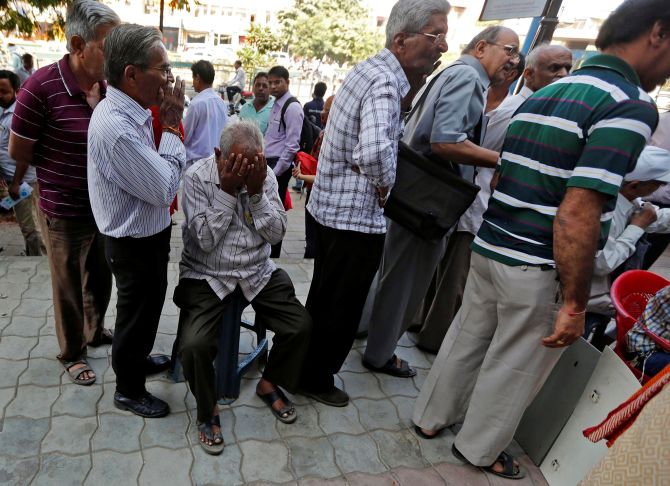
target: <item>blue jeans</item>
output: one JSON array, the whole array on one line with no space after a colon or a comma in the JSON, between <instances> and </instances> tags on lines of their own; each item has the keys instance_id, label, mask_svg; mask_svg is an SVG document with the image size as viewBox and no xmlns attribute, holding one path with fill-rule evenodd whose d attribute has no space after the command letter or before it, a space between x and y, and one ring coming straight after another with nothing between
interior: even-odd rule
<instances>
[{"instance_id":1,"label":"blue jeans","mask_svg":"<svg viewBox=\"0 0 670 486\"><path fill-rule=\"evenodd\" d=\"M655 351L647 358L644 367L644 373L649 376L654 376L664 369L666 365L670 364L670 353L663 351Z\"/></svg>"}]
</instances>

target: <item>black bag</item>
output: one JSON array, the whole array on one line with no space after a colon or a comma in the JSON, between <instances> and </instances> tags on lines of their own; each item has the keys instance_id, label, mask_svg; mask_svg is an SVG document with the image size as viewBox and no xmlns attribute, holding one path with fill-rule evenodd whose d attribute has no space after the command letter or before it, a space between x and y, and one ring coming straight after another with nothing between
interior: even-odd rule
<instances>
[{"instance_id":1,"label":"black bag","mask_svg":"<svg viewBox=\"0 0 670 486\"><path fill-rule=\"evenodd\" d=\"M437 241L444 237L473 202L480 188L473 183L462 178L458 169L453 163L435 156L426 156L414 150L401 141L399 145L395 183L391 190L390 195L384 207L384 213L389 218L425 240ZM409 120L423 103L433 85L440 76L438 73L431 81L424 91L421 98L413 108L406 120ZM481 132L481 120L475 131Z\"/></svg>"},{"instance_id":2,"label":"black bag","mask_svg":"<svg viewBox=\"0 0 670 486\"><path fill-rule=\"evenodd\" d=\"M321 130L318 126L310 121L308 117L304 117L301 132L299 144L300 144L300 150L304 152L311 153L314 144L318 138ZM280 124L279 129L283 127L285 131L286 126L284 118L285 113L289 105L294 102L300 103L295 97L289 97L282 107L280 114Z\"/></svg>"},{"instance_id":3,"label":"black bag","mask_svg":"<svg viewBox=\"0 0 670 486\"><path fill-rule=\"evenodd\" d=\"M443 238L473 202L480 187L458 176L452 164L436 157L427 157L415 151L403 142L399 142L399 149L395 182L384 208L385 215L418 236L426 240L436 241Z\"/></svg>"}]
</instances>

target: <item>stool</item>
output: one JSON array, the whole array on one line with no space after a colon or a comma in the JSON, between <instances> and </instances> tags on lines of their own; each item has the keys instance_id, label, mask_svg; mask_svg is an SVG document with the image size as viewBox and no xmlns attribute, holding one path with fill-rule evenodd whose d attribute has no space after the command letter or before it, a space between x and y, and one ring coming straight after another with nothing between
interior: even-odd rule
<instances>
[{"instance_id":1,"label":"stool","mask_svg":"<svg viewBox=\"0 0 670 486\"><path fill-rule=\"evenodd\" d=\"M260 319L256 319L254 325L242 319L243 310L248 304L238 286L233 293L222 318L219 335L219 348L215 362L216 378L216 392L220 404L229 404L239 397L241 377L257 362L259 367L266 362L268 351L268 341L266 335L266 330ZM256 333L256 345L243 361L238 362L239 349L240 327L244 327ZM173 345L170 375L175 382L184 381L180 362L178 355L179 341L177 337Z\"/></svg>"}]
</instances>

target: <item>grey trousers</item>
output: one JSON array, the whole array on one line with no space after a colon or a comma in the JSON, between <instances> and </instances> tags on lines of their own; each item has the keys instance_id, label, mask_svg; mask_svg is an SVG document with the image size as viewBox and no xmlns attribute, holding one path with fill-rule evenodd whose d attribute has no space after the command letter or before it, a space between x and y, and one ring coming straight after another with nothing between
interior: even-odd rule
<instances>
[{"instance_id":1,"label":"grey trousers","mask_svg":"<svg viewBox=\"0 0 670 486\"><path fill-rule=\"evenodd\" d=\"M474 238L472 233L459 231L452 234L449 239L446 250L435 275L434 294L427 293L424 303L426 314L419 334L418 344L423 348L434 352L438 351L446 333L461 305L465 286L470 266L471 245Z\"/></svg>"},{"instance_id":2,"label":"grey trousers","mask_svg":"<svg viewBox=\"0 0 670 486\"><path fill-rule=\"evenodd\" d=\"M364 355L364 360L374 366L383 366L393 355L399 338L409 326L416 311L425 295L439 261L444 251L446 237L436 243L421 239L392 220L388 226L382 260L376 278L377 284L371 287L366 305L370 312L363 315L369 317L367 346Z\"/></svg>"},{"instance_id":3,"label":"grey trousers","mask_svg":"<svg viewBox=\"0 0 670 486\"><path fill-rule=\"evenodd\" d=\"M464 423L455 440L455 446L475 466L489 466L510 443L525 410L541 387L563 352L563 348L555 349L544 347L540 340L552 333L556 313L560 305L559 284L555 270L543 271L536 267L511 267L473 253L463 303L448 332L415 404L413 420L416 425L429 430L437 430L459 423Z\"/></svg>"}]
</instances>

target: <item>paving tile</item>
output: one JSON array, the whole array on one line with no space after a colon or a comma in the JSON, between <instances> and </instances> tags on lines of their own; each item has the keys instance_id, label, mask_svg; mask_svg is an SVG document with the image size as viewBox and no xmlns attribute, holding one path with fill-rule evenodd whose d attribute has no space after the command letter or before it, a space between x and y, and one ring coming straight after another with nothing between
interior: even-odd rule
<instances>
[{"instance_id":1,"label":"paving tile","mask_svg":"<svg viewBox=\"0 0 670 486\"><path fill-rule=\"evenodd\" d=\"M95 416L97 411L97 405L103 391L101 386L95 385L87 387L69 383L61 386L61 391L60 395L53 405L52 410L52 415L70 415L78 417L86 417Z\"/></svg>"},{"instance_id":2,"label":"paving tile","mask_svg":"<svg viewBox=\"0 0 670 486\"><path fill-rule=\"evenodd\" d=\"M219 485L232 486L244 484L240 470L242 458L240 449L237 444L226 444L224 451L221 455L215 457L208 454L198 445L194 445L192 450L195 457L191 474L194 485Z\"/></svg>"},{"instance_id":3,"label":"paving tile","mask_svg":"<svg viewBox=\"0 0 670 486\"><path fill-rule=\"evenodd\" d=\"M31 349L29 354L30 358L38 358L55 359L59 355L60 351L57 340L55 335L41 335L35 347Z\"/></svg>"},{"instance_id":4,"label":"paving tile","mask_svg":"<svg viewBox=\"0 0 670 486\"><path fill-rule=\"evenodd\" d=\"M173 450L157 447L143 450L144 466L139 477L139 486L163 486L166 484L182 485L190 483L189 473L193 459L190 449L185 448L178 450Z\"/></svg>"},{"instance_id":5,"label":"paving tile","mask_svg":"<svg viewBox=\"0 0 670 486\"><path fill-rule=\"evenodd\" d=\"M47 280L43 280L39 282L33 282L34 278L33 278L27 290L23 293L22 298L26 298L40 300L45 300L50 301L52 298L52 287L50 278Z\"/></svg>"},{"instance_id":6,"label":"paving tile","mask_svg":"<svg viewBox=\"0 0 670 486\"><path fill-rule=\"evenodd\" d=\"M521 465L527 470L527 476L531 479L533 486L548 486L548 483L543 475L541 471L531 460L527 455L523 454L516 456L519 463Z\"/></svg>"},{"instance_id":7,"label":"paving tile","mask_svg":"<svg viewBox=\"0 0 670 486\"><path fill-rule=\"evenodd\" d=\"M4 414L4 409L7 404L14 398L15 394L15 388L5 388L0 390L0 424Z\"/></svg>"},{"instance_id":8,"label":"paving tile","mask_svg":"<svg viewBox=\"0 0 670 486\"><path fill-rule=\"evenodd\" d=\"M269 440L278 439L279 435L276 428L276 424L277 420L267 407L256 408L243 405L232 408L235 416L235 425L234 431L238 441L244 441L248 439Z\"/></svg>"},{"instance_id":9,"label":"paving tile","mask_svg":"<svg viewBox=\"0 0 670 486\"><path fill-rule=\"evenodd\" d=\"M9 312L7 312L3 310L1 313L5 315L0 315L0 336L2 330L9 325L11 321L11 317L8 316Z\"/></svg>"},{"instance_id":10,"label":"paving tile","mask_svg":"<svg viewBox=\"0 0 670 486\"><path fill-rule=\"evenodd\" d=\"M424 458L432 464L437 464L445 462L458 465L464 464L452 454L452 447L455 437L454 433L449 429L442 430L437 437L430 439L426 439L418 436L412 427L411 433L417 438Z\"/></svg>"},{"instance_id":11,"label":"paving tile","mask_svg":"<svg viewBox=\"0 0 670 486\"><path fill-rule=\"evenodd\" d=\"M363 426L368 430L384 429L387 430L399 430L401 426L397 411L393 403L387 398L379 400L371 400L363 398L354 400L354 404L359 410L360 420Z\"/></svg>"},{"instance_id":12,"label":"paving tile","mask_svg":"<svg viewBox=\"0 0 670 486\"><path fill-rule=\"evenodd\" d=\"M143 450L153 447L160 447L170 449L181 449L189 446L187 435L190 419L186 412L171 413L167 416L158 420L146 420L145 426L140 436L140 440Z\"/></svg>"},{"instance_id":13,"label":"paving tile","mask_svg":"<svg viewBox=\"0 0 670 486\"><path fill-rule=\"evenodd\" d=\"M486 475L474 467L461 464L459 465L448 463L443 463L434 465L434 469L443 477L447 484L474 486L491 486ZM515 480L514 485L518 484ZM509 484L510 480L506 483Z\"/></svg>"},{"instance_id":14,"label":"paving tile","mask_svg":"<svg viewBox=\"0 0 670 486\"><path fill-rule=\"evenodd\" d=\"M39 332L40 336L47 335L51 336L55 336L56 335L55 328L55 321L53 316L47 316L46 320L43 326L41 327Z\"/></svg>"},{"instance_id":15,"label":"paving tile","mask_svg":"<svg viewBox=\"0 0 670 486\"><path fill-rule=\"evenodd\" d=\"M92 455L92 468L84 484L92 486L120 484L118 485L124 485L135 484L143 464L142 455L138 452L127 454L111 451L101 451Z\"/></svg>"},{"instance_id":16,"label":"paving tile","mask_svg":"<svg viewBox=\"0 0 670 486\"><path fill-rule=\"evenodd\" d=\"M173 301L171 297L173 292L166 292L166 297L161 313L164 316L179 316L179 309Z\"/></svg>"},{"instance_id":17,"label":"paving tile","mask_svg":"<svg viewBox=\"0 0 670 486\"><path fill-rule=\"evenodd\" d=\"M239 444L242 454L241 471L243 479L247 482L259 481L260 480L270 481L279 483L289 481L294 479L293 475L290 473L288 465L288 456L289 452L285 444L279 441L275 441L270 443L253 440L240 442Z\"/></svg>"},{"instance_id":18,"label":"paving tile","mask_svg":"<svg viewBox=\"0 0 670 486\"><path fill-rule=\"evenodd\" d=\"M175 339L175 335L170 335L159 333L157 333L153 348L150 354L164 354L170 356L172 351L173 344Z\"/></svg>"},{"instance_id":19,"label":"paving tile","mask_svg":"<svg viewBox=\"0 0 670 486\"><path fill-rule=\"evenodd\" d=\"M413 428L413 424L412 419L413 410L416 400L417 399L413 398L402 396L393 396L389 399L395 406L398 412L399 417L402 424L407 427Z\"/></svg>"},{"instance_id":20,"label":"paving tile","mask_svg":"<svg viewBox=\"0 0 670 486\"><path fill-rule=\"evenodd\" d=\"M341 368L341 371L351 371L355 372L368 373L368 371L362 364L362 354L360 350L352 349L347 356Z\"/></svg>"},{"instance_id":21,"label":"paving tile","mask_svg":"<svg viewBox=\"0 0 670 486\"><path fill-rule=\"evenodd\" d=\"M347 482L352 486L398 486L398 483L395 477L389 472L381 475L372 475L361 473L355 473L346 475Z\"/></svg>"},{"instance_id":22,"label":"paving tile","mask_svg":"<svg viewBox=\"0 0 670 486\"><path fill-rule=\"evenodd\" d=\"M52 417L51 422L51 428L42 442L41 453L50 452L59 452L69 454L87 454L90 449L89 441L98 426L96 417L77 417L65 415Z\"/></svg>"},{"instance_id":23,"label":"paving tile","mask_svg":"<svg viewBox=\"0 0 670 486\"><path fill-rule=\"evenodd\" d=\"M61 384L61 379L64 373L63 368L57 360L53 359L37 358L33 358L28 361L28 366L25 372L19 377L19 385L28 385L26 384L45 386L56 386Z\"/></svg>"},{"instance_id":24,"label":"paving tile","mask_svg":"<svg viewBox=\"0 0 670 486\"><path fill-rule=\"evenodd\" d=\"M308 438L294 437L286 439L289 447L291 460L291 465L296 477L314 476L326 479L340 476L341 474L335 463L333 447L327 438Z\"/></svg>"},{"instance_id":25,"label":"paving tile","mask_svg":"<svg viewBox=\"0 0 670 486\"><path fill-rule=\"evenodd\" d=\"M432 366L432 362L428 360L424 352L415 347L398 347L396 350L396 355L402 359L408 361L409 365L414 368L424 369L428 369Z\"/></svg>"},{"instance_id":26,"label":"paving tile","mask_svg":"<svg viewBox=\"0 0 670 486\"><path fill-rule=\"evenodd\" d=\"M415 382L414 383L415 387L420 391L424 383L427 376L428 376L429 370L427 369L416 369L417 373L417 375L411 379Z\"/></svg>"},{"instance_id":27,"label":"paving tile","mask_svg":"<svg viewBox=\"0 0 670 486\"><path fill-rule=\"evenodd\" d=\"M341 434L335 434L328 437L334 447L336 462L342 472L346 474L357 472L376 474L381 473L387 470L386 466L381 462L378 451L377 445L368 434L357 435Z\"/></svg>"},{"instance_id":28,"label":"paving tile","mask_svg":"<svg viewBox=\"0 0 670 486\"><path fill-rule=\"evenodd\" d=\"M414 398L418 396L418 389L416 388L412 379L395 377L389 375L377 373L376 376L380 383L382 391L388 396L405 396Z\"/></svg>"},{"instance_id":29,"label":"paving tile","mask_svg":"<svg viewBox=\"0 0 670 486\"><path fill-rule=\"evenodd\" d=\"M381 389L378 381L373 373L365 372L367 373L342 372L338 374L344 383L344 389L351 398L383 398L385 396Z\"/></svg>"},{"instance_id":30,"label":"paving tile","mask_svg":"<svg viewBox=\"0 0 670 486\"><path fill-rule=\"evenodd\" d=\"M8 282L20 284L28 283L30 279L35 273L35 262L21 262L15 260L10 265L7 272L3 278Z\"/></svg>"},{"instance_id":31,"label":"paving tile","mask_svg":"<svg viewBox=\"0 0 670 486\"><path fill-rule=\"evenodd\" d=\"M379 447L381 458L384 464L390 468L394 468L403 466L419 468L428 466L429 465L422 456L418 441L409 431L405 430L393 432L378 430L371 432L371 435Z\"/></svg>"},{"instance_id":32,"label":"paving tile","mask_svg":"<svg viewBox=\"0 0 670 486\"><path fill-rule=\"evenodd\" d=\"M325 480L321 478L313 478L302 478L297 481L298 486L320 486L324 485L329 486L349 486L349 484L344 477L341 477Z\"/></svg>"},{"instance_id":33,"label":"paving tile","mask_svg":"<svg viewBox=\"0 0 670 486\"><path fill-rule=\"evenodd\" d=\"M28 366L28 360L20 360L16 361L14 360L0 359L0 370L3 370L0 374L0 388L11 387L15 387L20 376Z\"/></svg>"},{"instance_id":34,"label":"paving tile","mask_svg":"<svg viewBox=\"0 0 670 486\"><path fill-rule=\"evenodd\" d=\"M20 299L29 287L29 282L12 283L4 279L0 282L0 298L3 300L8 298L11 299Z\"/></svg>"},{"instance_id":35,"label":"paving tile","mask_svg":"<svg viewBox=\"0 0 670 486\"><path fill-rule=\"evenodd\" d=\"M111 356L111 345L104 345L95 347L87 346L87 355L88 359L96 359L107 358Z\"/></svg>"},{"instance_id":36,"label":"paving tile","mask_svg":"<svg viewBox=\"0 0 670 486\"><path fill-rule=\"evenodd\" d=\"M168 316L164 315L160 319L159 324L158 331L162 333L167 334L176 335L177 330L178 326L178 315L172 316L173 315Z\"/></svg>"},{"instance_id":37,"label":"paving tile","mask_svg":"<svg viewBox=\"0 0 670 486\"><path fill-rule=\"evenodd\" d=\"M48 309L52 305L51 301L43 300L22 298L20 305L13 310L12 315L14 317L18 316L39 317L46 317Z\"/></svg>"},{"instance_id":38,"label":"paving tile","mask_svg":"<svg viewBox=\"0 0 670 486\"><path fill-rule=\"evenodd\" d=\"M414 469L412 468L397 468L392 471L393 474L399 481L400 486L440 486L444 484L444 480L437 471L431 468ZM462 486L470 486L465 484Z\"/></svg>"},{"instance_id":39,"label":"paving tile","mask_svg":"<svg viewBox=\"0 0 670 486\"><path fill-rule=\"evenodd\" d=\"M13 336L34 337L39 335L39 330L46 322L46 317L13 316L9 325L4 328L2 332L2 336Z\"/></svg>"},{"instance_id":40,"label":"paving tile","mask_svg":"<svg viewBox=\"0 0 670 486\"><path fill-rule=\"evenodd\" d=\"M139 437L145 422L142 418L128 412L123 414L119 413L107 413L99 415L99 426L94 435L92 441L93 452L108 449L119 452L132 452L140 449Z\"/></svg>"},{"instance_id":41,"label":"paving tile","mask_svg":"<svg viewBox=\"0 0 670 486\"><path fill-rule=\"evenodd\" d=\"M105 373L110 366L110 358L106 356L99 358L91 357L89 356L87 360L89 365L93 370L96 376L96 383L102 383L104 378ZM69 383L69 377L65 377L65 381L66 379Z\"/></svg>"},{"instance_id":42,"label":"paving tile","mask_svg":"<svg viewBox=\"0 0 670 486\"><path fill-rule=\"evenodd\" d=\"M319 419L319 424L326 434L331 434L339 432L353 434L358 434L366 432L360 421L358 409L350 403L347 407L331 407L318 403L314 403L314 406L317 411Z\"/></svg>"},{"instance_id":43,"label":"paving tile","mask_svg":"<svg viewBox=\"0 0 670 486\"><path fill-rule=\"evenodd\" d=\"M53 453L42 455L40 469L32 484L34 486L78 486L82 484L91 467L91 456L88 454L77 456L65 455Z\"/></svg>"},{"instance_id":44,"label":"paving tile","mask_svg":"<svg viewBox=\"0 0 670 486\"><path fill-rule=\"evenodd\" d=\"M293 424L285 424L279 421L276 424L279 434L284 438L297 436L306 437L320 437L325 435L319 424L319 416L314 406L310 404L296 407L298 418Z\"/></svg>"},{"instance_id":45,"label":"paving tile","mask_svg":"<svg viewBox=\"0 0 670 486\"><path fill-rule=\"evenodd\" d=\"M398 342L398 346L406 347L410 347L415 346L416 342L417 341L411 337L409 332L405 332L401 337Z\"/></svg>"},{"instance_id":46,"label":"paving tile","mask_svg":"<svg viewBox=\"0 0 670 486\"><path fill-rule=\"evenodd\" d=\"M0 483L4 486L23 486L29 484L39 467L39 457L33 457L22 459L10 458L4 454L0 454Z\"/></svg>"},{"instance_id":47,"label":"paving tile","mask_svg":"<svg viewBox=\"0 0 670 486\"><path fill-rule=\"evenodd\" d=\"M1 336L0 339L0 358L18 360L26 359L29 357L30 351L36 345L38 341L36 337Z\"/></svg>"},{"instance_id":48,"label":"paving tile","mask_svg":"<svg viewBox=\"0 0 670 486\"><path fill-rule=\"evenodd\" d=\"M59 396L60 392L59 387L45 387L30 385L18 386L16 397L8 406L5 411L5 417L20 416L36 419L49 417L51 412L51 406Z\"/></svg>"},{"instance_id":49,"label":"paving tile","mask_svg":"<svg viewBox=\"0 0 670 486\"><path fill-rule=\"evenodd\" d=\"M2 430L0 433L0 457L9 456L22 458L36 456L39 452L41 442L48 431L50 423L48 418L41 419L20 417L5 417Z\"/></svg>"},{"instance_id":50,"label":"paving tile","mask_svg":"<svg viewBox=\"0 0 670 486\"><path fill-rule=\"evenodd\" d=\"M147 382L146 389L152 394L167 402L169 404L171 413L187 411L185 398L188 391L187 386L185 382L175 383L170 379L166 380L158 380Z\"/></svg>"}]
</instances>

